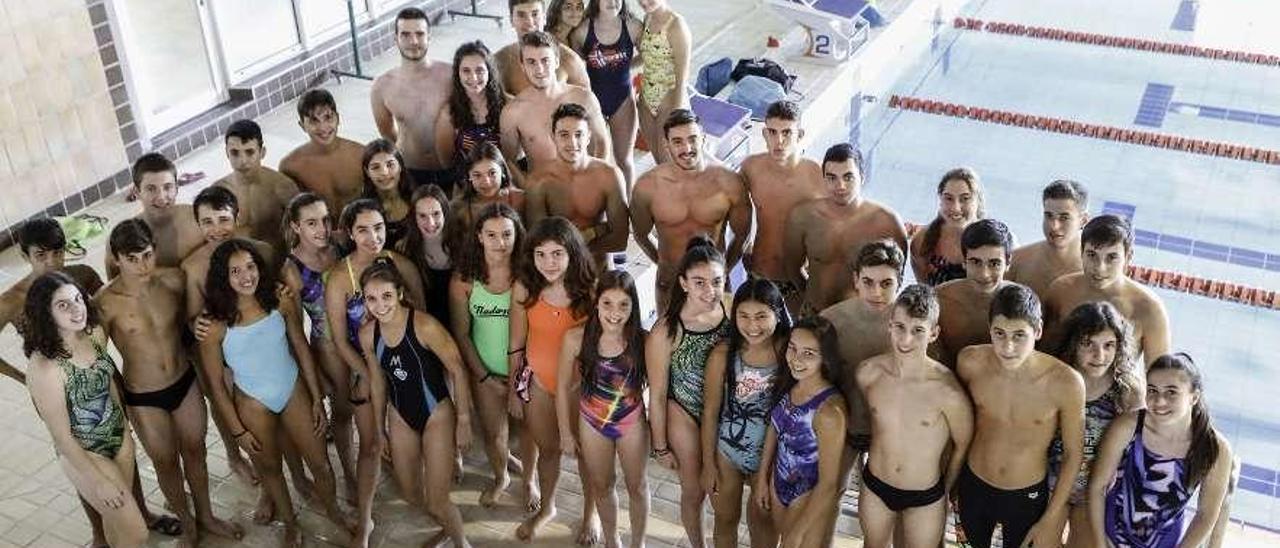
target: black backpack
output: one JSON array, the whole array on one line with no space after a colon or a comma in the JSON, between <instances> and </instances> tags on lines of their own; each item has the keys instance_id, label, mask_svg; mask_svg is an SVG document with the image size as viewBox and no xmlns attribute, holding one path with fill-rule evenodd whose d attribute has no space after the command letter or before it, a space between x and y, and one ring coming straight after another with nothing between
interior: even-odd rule
<instances>
[{"instance_id":1,"label":"black backpack","mask_svg":"<svg viewBox=\"0 0 1280 548\"><path fill-rule=\"evenodd\" d=\"M760 58L745 58L738 61L731 74L732 80L736 82L748 75L760 76L776 82L782 86L785 92L790 93L796 77L787 73L777 62L762 57Z\"/></svg>"}]
</instances>

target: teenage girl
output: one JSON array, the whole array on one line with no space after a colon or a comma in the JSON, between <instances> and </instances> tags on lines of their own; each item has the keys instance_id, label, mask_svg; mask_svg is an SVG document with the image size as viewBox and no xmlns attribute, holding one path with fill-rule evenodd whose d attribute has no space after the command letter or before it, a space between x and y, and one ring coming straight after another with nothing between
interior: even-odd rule
<instances>
[{"instance_id":1,"label":"teenage girl","mask_svg":"<svg viewBox=\"0 0 1280 548\"><path fill-rule=\"evenodd\" d=\"M557 378L557 393L569 395L580 389L581 398L574 400L567 396L556 399L561 446L565 454L578 456L581 475L587 482L585 493L598 507L606 546L621 546L617 529L617 498L614 490L616 455L620 457L629 500L631 547L643 546L649 508L649 494L645 470L648 457L648 427L644 411L644 339L646 332L640 322L638 297L633 277L625 271L613 270L601 273L596 288L595 311L585 326L571 329L566 336L560 357Z\"/></svg>"},{"instance_id":2,"label":"teenage girl","mask_svg":"<svg viewBox=\"0 0 1280 548\"><path fill-rule=\"evenodd\" d=\"M547 10L546 24L543 30L553 35L559 43L568 46L570 34L581 25L585 18L585 0L551 0Z\"/></svg>"},{"instance_id":3,"label":"teenage girl","mask_svg":"<svg viewBox=\"0 0 1280 548\"><path fill-rule=\"evenodd\" d=\"M325 310L325 274L337 261L336 245L332 245L330 219L327 205L320 196L309 192L303 192L292 199L287 206L284 239L290 250L282 267L282 280L300 300L301 307L310 320L310 347L317 361L324 391L329 397L331 429L343 475L348 498L354 500L356 496L356 481L352 409L350 402L350 371L338 355L329 333Z\"/></svg>"},{"instance_id":4,"label":"teenage girl","mask_svg":"<svg viewBox=\"0 0 1280 548\"><path fill-rule=\"evenodd\" d=\"M1213 427L1203 388L1200 369L1186 353L1160 356L1148 366L1146 378L1146 408L1120 416L1111 423L1098 448L1089 485L1089 512L1094 546L1135 546L1167 548L1202 545L1209 539L1226 497L1232 468L1232 451L1226 439ZM1185 512L1192 496L1198 490L1197 510L1184 528Z\"/></svg>"},{"instance_id":5,"label":"teenage girl","mask_svg":"<svg viewBox=\"0 0 1280 548\"><path fill-rule=\"evenodd\" d=\"M1118 416L1137 411L1144 405L1145 381L1134 372L1132 327L1113 305L1106 302L1090 302L1079 306L1064 320L1063 329L1065 339L1056 356L1077 370L1084 379L1086 392L1084 435L1084 458L1069 499L1069 533L1066 547L1092 547L1092 528L1086 503L1089 471L1105 431ZM1056 474L1061 474L1062 443L1056 439L1050 449L1050 465Z\"/></svg>"},{"instance_id":6,"label":"teenage girl","mask_svg":"<svg viewBox=\"0 0 1280 548\"><path fill-rule=\"evenodd\" d=\"M594 261L577 229L564 217L549 217L541 220L532 227L521 251L519 277L513 288L510 330L509 382L508 407L512 416L523 421L525 430L534 443L523 447L523 463L529 473L537 471L541 501L539 511L517 529L517 537L527 540L556 514L554 496L560 473L560 433L557 426L556 401L571 394L557 394L557 374L562 343L568 330L583 324L590 314L595 277ZM593 499L584 500L579 542L593 544L600 534Z\"/></svg>"},{"instance_id":7,"label":"teenage girl","mask_svg":"<svg viewBox=\"0 0 1280 548\"><path fill-rule=\"evenodd\" d=\"M424 310L446 326L451 325L448 297L448 289L455 262L452 256L455 248L456 227L448 205L448 200L443 190L438 185L428 184L415 189L409 200L412 206L413 222L408 228L408 233L396 248L398 252L413 261L420 275L425 296Z\"/></svg>"},{"instance_id":8,"label":"teenage girl","mask_svg":"<svg viewBox=\"0 0 1280 548\"><path fill-rule=\"evenodd\" d=\"M700 483L702 458L700 425L704 403L704 385L707 361L712 349L726 337L731 323L724 304L725 268L724 257L705 234L690 238L686 252L676 270L678 284L673 289L665 314L655 324L646 342L646 364L650 387L650 408L654 455L662 465L678 470L681 486L681 521L694 548L704 547L702 509L705 493Z\"/></svg>"},{"instance_id":9,"label":"teenage girl","mask_svg":"<svg viewBox=\"0 0 1280 548\"><path fill-rule=\"evenodd\" d=\"M615 163L623 173L629 196L634 177L633 151L637 134L637 112L632 83L632 67L636 52L635 40L643 34L642 22L628 11L626 0L592 0L587 4L585 25L579 25L570 36L571 47L583 56L592 90L598 100L611 132Z\"/></svg>"},{"instance_id":10,"label":"teenage girl","mask_svg":"<svg viewBox=\"0 0 1280 548\"><path fill-rule=\"evenodd\" d=\"M252 242L237 238L222 243L212 253L205 289L207 313L212 321L208 334L200 343L200 350L216 412L222 415L237 443L250 455L263 487L274 504L273 515L257 515L255 520L261 523L274 518L285 522L284 546L302 546L302 537L297 518L282 472L280 434L287 435L313 475L315 489L330 521L353 533L356 525L337 505L335 480L323 439L326 426L325 409L312 355L302 325L302 311L295 301L280 302L276 294L274 276ZM234 388L229 390L223 367L231 369Z\"/></svg>"},{"instance_id":11,"label":"teenage girl","mask_svg":"<svg viewBox=\"0 0 1280 548\"><path fill-rule=\"evenodd\" d=\"M500 143L499 121L501 112L510 98L503 89L489 49L483 42L477 40L462 44L454 53L452 87L448 101L442 106L435 125L435 143L437 156L445 167L458 167L469 158L480 145L486 143L496 145ZM458 168L456 179L465 179L465 172ZM446 194L453 195L456 189L451 186Z\"/></svg>"},{"instance_id":12,"label":"teenage girl","mask_svg":"<svg viewBox=\"0 0 1280 548\"><path fill-rule=\"evenodd\" d=\"M758 504L771 513L783 546L805 548L822 546L835 521L837 505L833 503L839 491L840 462L844 444L847 413L844 400L831 381L845 367L840 357L836 331L824 317L816 316L800 320L792 329L786 347L786 361L793 380L778 404L771 412L761 465L753 492Z\"/></svg>"},{"instance_id":13,"label":"teenage girl","mask_svg":"<svg viewBox=\"0 0 1280 548\"><path fill-rule=\"evenodd\" d=\"M474 227L465 232L449 291L453 335L471 379L484 446L494 477L494 484L480 494L479 503L485 507L492 507L509 483L507 465L510 455L508 443L509 427L507 410L509 321L511 305L511 290L515 275L511 257L523 242L524 230L516 211L502 204L492 204L481 211ZM529 511L536 510L537 493L529 473L525 473L525 483L530 497L526 504Z\"/></svg>"},{"instance_id":14,"label":"teenage girl","mask_svg":"<svg viewBox=\"0 0 1280 548\"><path fill-rule=\"evenodd\" d=\"M919 283L936 286L947 281L965 278L960 236L967 225L985 217L983 190L977 174L971 168L960 167L952 170L943 175L937 186L938 213L925 229L914 234L909 244L913 274Z\"/></svg>"},{"instance_id":15,"label":"teenage girl","mask_svg":"<svg viewBox=\"0 0 1280 548\"><path fill-rule=\"evenodd\" d=\"M460 195L455 198L452 207L454 216L459 219L461 229L469 230L481 210L490 204L499 203L507 205L520 215L524 216L525 192L514 185L508 166L499 148L491 143L481 143L463 163L465 180Z\"/></svg>"},{"instance_id":16,"label":"teenage girl","mask_svg":"<svg viewBox=\"0 0 1280 548\"><path fill-rule=\"evenodd\" d=\"M435 319L405 302L405 282L394 265L383 262L367 268L361 277L361 287L367 312L374 320L361 327L359 335L366 362L371 373L370 377L371 397L377 425L387 424L393 472L401 492L411 504L424 508L428 516L444 527L438 540L448 536L458 548L471 546L463 535L461 514L449 498L455 453L466 450L470 443L470 399L468 381L456 346L444 326Z\"/></svg>"},{"instance_id":17,"label":"teenage girl","mask_svg":"<svg viewBox=\"0 0 1280 548\"><path fill-rule=\"evenodd\" d=\"M403 157L395 144L388 140L380 138L372 141L365 147L362 158L363 188L361 197L376 200L381 206L387 221L385 247L394 248L404 238L412 222L410 196L415 185L408 170L404 168Z\"/></svg>"},{"instance_id":18,"label":"teenage girl","mask_svg":"<svg viewBox=\"0 0 1280 548\"><path fill-rule=\"evenodd\" d=\"M355 245L353 251L326 271L325 300L328 329L338 354L350 370L355 373L349 400L354 408L359 444L356 467L357 483L357 506L359 514L359 529L355 545L364 546L373 527L372 505L379 472L379 460L383 443L382 430L369 403L368 371L360 351L357 331L367 320L358 278L376 260L389 261L400 271L412 302L423 303L423 293L420 278L412 262L399 254L384 248L386 233L385 218L378 201L362 198L345 205L339 223Z\"/></svg>"},{"instance_id":19,"label":"teenage girl","mask_svg":"<svg viewBox=\"0 0 1280 548\"><path fill-rule=\"evenodd\" d=\"M140 509L130 493L135 471L135 446L121 401L120 387L114 382L116 366L107 350L107 337L99 325L97 312L78 285L64 273L53 270L37 278L28 290L24 309L23 352L30 360L26 381L32 400L52 439L59 464L81 498L101 516L106 541L110 546L129 548L140 546L147 540L148 530Z\"/></svg>"},{"instance_id":20,"label":"teenage girl","mask_svg":"<svg viewBox=\"0 0 1280 548\"><path fill-rule=\"evenodd\" d=\"M679 108L688 108L687 87L691 54L691 34L684 18L671 9L668 0L640 0L639 4L645 14L640 40L637 46L644 69L639 91L639 119L641 131L656 163L663 163L669 160L670 156L664 145L665 141L663 125L672 111Z\"/></svg>"},{"instance_id":21,"label":"teenage girl","mask_svg":"<svg viewBox=\"0 0 1280 548\"><path fill-rule=\"evenodd\" d=\"M713 538L717 547L731 548L738 546L738 528L742 510L743 486L751 482L760 467L769 413L779 400L790 376L787 368L782 365L785 342L790 329L790 321L782 295L774 283L763 279L750 279L736 290L731 314L733 321L728 338L715 347L707 361L705 399L701 425L702 457L702 487L711 499L714 515ZM777 535L769 515L750 497L747 506L747 518L752 547L777 546Z\"/></svg>"}]
</instances>

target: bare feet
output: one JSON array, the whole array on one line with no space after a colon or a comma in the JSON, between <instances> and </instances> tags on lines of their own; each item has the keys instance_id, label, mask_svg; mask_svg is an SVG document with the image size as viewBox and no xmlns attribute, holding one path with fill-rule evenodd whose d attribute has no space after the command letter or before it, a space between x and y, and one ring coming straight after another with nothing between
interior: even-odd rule
<instances>
[{"instance_id":1,"label":"bare feet","mask_svg":"<svg viewBox=\"0 0 1280 548\"><path fill-rule=\"evenodd\" d=\"M524 521L516 530L516 535L519 540L527 542L532 540L537 530L553 519L556 514L556 509L553 502L550 502L532 516Z\"/></svg>"},{"instance_id":2,"label":"bare feet","mask_svg":"<svg viewBox=\"0 0 1280 548\"><path fill-rule=\"evenodd\" d=\"M314 501L316 495L313 482L300 473L292 478L292 483L296 492L303 501L310 502Z\"/></svg>"},{"instance_id":3,"label":"bare feet","mask_svg":"<svg viewBox=\"0 0 1280 548\"><path fill-rule=\"evenodd\" d=\"M455 452L454 473L453 481L455 485L460 484L462 481L464 476L463 457L461 452Z\"/></svg>"},{"instance_id":4,"label":"bare feet","mask_svg":"<svg viewBox=\"0 0 1280 548\"><path fill-rule=\"evenodd\" d=\"M303 544L303 539L302 532L296 521L296 520L286 525L282 543L282 547L287 548L302 548Z\"/></svg>"},{"instance_id":5,"label":"bare feet","mask_svg":"<svg viewBox=\"0 0 1280 548\"><path fill-rule=\"evenodd\" d=\"M588 516L585 516L580 526L576 540L577 544L581 546L593 546L599 542L601 538L601 525L597 516L594 512Z\"/></svg>"},{"instance_id":6,"label":"bare feet","mask_svg":"<svg viewBox=\"0 0 1280 548\"><path fill-rule=\"evenodd\" d=\"M351 548L367 548L368 546L370 536L375 525L371 519L362 523L358 523L356 530L352 537Z\"/></svg>"},{"instance_id":7,"label":"bare feet","mask_svg":"<svg viewBox=\"0 0 1280 548\"><path fill-rule=\"evenodd\" d=\"M445 532L441 530L428 539L422 544L422 548L435 548L444 544L448 537Z\"/></svg>"},{"instance_id":8,"label":"bare feet","mask_svg":"<svg viewBox=\"0 0 1280 548\"><path fill-rule=\"evenodd\" d=\"M495 479L493 484L480 495L479 502L482 507L491 508L496 505L501 495L509 485L510 481L509 476L504 474L501 478Z\"/></svg>"},{"instance_id":9,"label":"bare feet","mask_svg":"<svg viewBox=\"0 0 1280 548\"><path fill-rule=\"evenodd\" d=\"M523 476L523 464L514 454L508 453L507 462L506 467L509 473L519 476Z\"/></svg>"},{"instance_id":10,"label":"bare feet","mask_svg":"<svg viewBox=\"0 0 1280 548\"><path fill-rule=\"evenodd\" d=\"M167 536L179 536L183 530L181 521L172 516L160 514L149 514L146 518L147 527L150 531L154 531ZM107 546L105 538L103 539L95 539L94 545ZM100 543L96 542L99 540L103 541Z\"/></svg>"},{"instance_id":11,"label":"bare feet","mask_svg":"<svg viewBox=\"0 0 1280 548\"><path fill-rule=\"evenodd\" d=\"M234 476L251 485L258 485L259 479L251 464L241 455L237 449L234 454L228 454L228 464Z\"/></svg>"},{"instance_id":12,"label":"bare feet","mask_svg":"<svg viewBox=\"0 0 1280 548\"><path fill-rule=\"evenodd\" d=\"M196 528L194 522L184 523L183 531L174 545L179 548L196 548L199 544L198 526Z\"/></svg>"},{"instance_id":13,"label":"bare feet","mask_svg":"<svg viewBox=\"0 0 1280 548\"><path fill-rule=\"evenodd\" d=\"M350 534L355 535L358 529L358 524L354 517L349 514L343 512L336 508L332 508L325 511L327 516L330 521Z\"/></svg>"},{"instance_id":14,"label":"bare feet","mask_svg":"<svg viewBox=\"0 0 1280 548\"><path fill-rule=\"evenodd\" d=\"M260 489L257 503L253 515L253 523L260 525L265 525L274 520L275 506L270 496L266 493L265 489Z\"/></svg>"},{"instance_id":15,"label":"bare feet","mask_svg":"<svg viewBox=\"0 0 1280 548\"><path fill-rule=\"evenodd\" d=\"M525 481L525 487L526 499L525 503L526 511L530 513L538 512L541 508L541 501L540 490L535 481L529 480L531 481Z\"/></svg>"},{"instance_id":16,"label":"bare feet","mask_svg":"<svg viewBox=\"0 0 1280 548\"><path fill-rule=\"evenodd\" d=\"M622 544L621 534L615 532L615 534L610 537L605 539L605 548L621 548Z\"/></svg>"},{"instance_id":17,"label":"bare feet","mask_svg":"<svg viewBox=\"0 0 1280 548\"><path fill-rule=\"evenodd\" d=\"M243 528L239 525L230 521L220 519L214 516L209 516L200 520L199 528L213 535L235 540L239 540L243 538L244 534Z\"/></svg>"}]
</instances>

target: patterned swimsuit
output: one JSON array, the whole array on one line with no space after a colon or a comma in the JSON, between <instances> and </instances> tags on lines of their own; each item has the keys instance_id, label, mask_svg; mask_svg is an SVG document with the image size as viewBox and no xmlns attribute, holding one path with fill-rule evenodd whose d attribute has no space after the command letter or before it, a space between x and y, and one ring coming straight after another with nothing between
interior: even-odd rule
<instances>
[{"instance_id":1,"label":"patterned swimsuit","mask_svg":"<svg viewBox=\"0 0 1280 548\"><path fill-rule=\"evenodd\" d=\"M1143 444L1145 410L1140 410L1135 433L1121 460L1115 479L1105 498L1105 529L1108 539L1118 547L1153 548L1175 548L1181 539L1185 510L1194 490L1188 487L1184 458L1169 458L1156 454Z\"/></svg>"}]
</instances>

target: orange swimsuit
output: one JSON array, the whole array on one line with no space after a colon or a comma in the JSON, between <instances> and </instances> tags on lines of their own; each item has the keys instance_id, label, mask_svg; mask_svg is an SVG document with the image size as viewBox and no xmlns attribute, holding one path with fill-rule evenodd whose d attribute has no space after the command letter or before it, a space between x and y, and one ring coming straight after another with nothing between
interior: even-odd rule
<instances>
[{"instance_id":1,"label":"orange swimsuit","mask_svg":"<svg viewBox=\"0 0 1280 548\"><path fill-rule=\"evenodd\" d=\"M537 384L545 391L553 396L556 394L556 386L559 356L564 337L568 330L584 323L586 318L575 318L571 308L554 306L539 298L534 305L527 309L527 318L528 330L526 348L527 365L532 369Z\"/></svg>"}]
</instances>

